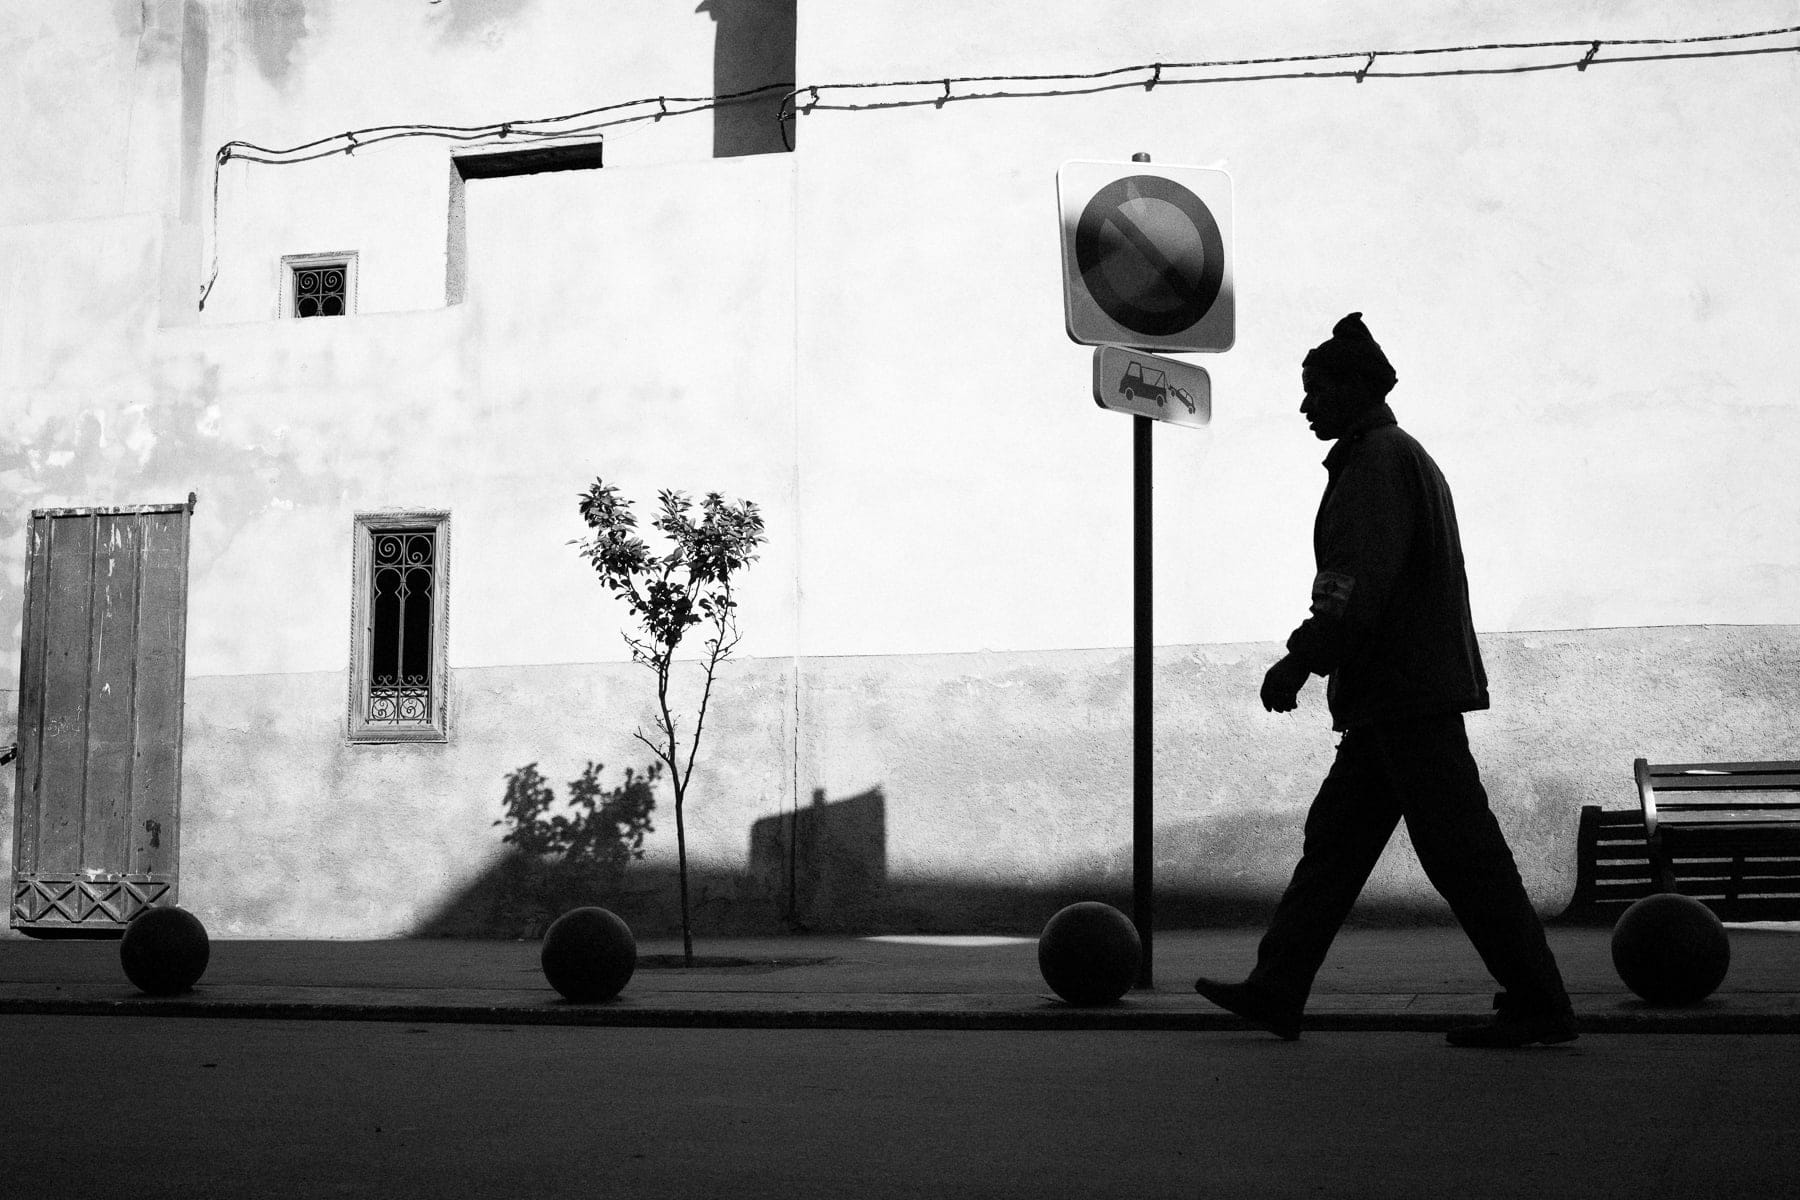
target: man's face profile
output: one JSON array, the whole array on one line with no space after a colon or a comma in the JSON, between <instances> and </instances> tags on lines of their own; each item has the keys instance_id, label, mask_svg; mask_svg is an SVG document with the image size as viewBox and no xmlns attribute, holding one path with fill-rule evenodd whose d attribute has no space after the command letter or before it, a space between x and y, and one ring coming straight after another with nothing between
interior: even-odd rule
<instances>
[{"instance_id":1,"label":"man's face profile","mask_svg":"<svg viewBox=\"0 0 1800 1200\"><path fill-rule=\"evenodd\" d=\"M1300 409L1315 437L1324 442L1339 438L1362 406L1362 391L1331 374L1314 368L1303 368L1302 377L1304 396Z\"/></svg>"}]
</instances>

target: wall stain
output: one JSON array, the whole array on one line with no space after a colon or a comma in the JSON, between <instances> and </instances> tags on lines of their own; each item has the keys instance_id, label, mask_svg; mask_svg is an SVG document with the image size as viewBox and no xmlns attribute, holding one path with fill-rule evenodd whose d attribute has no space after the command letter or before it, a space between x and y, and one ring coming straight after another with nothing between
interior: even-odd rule
<instances>
[{"instance_id":1,"label":"wall stain","mask_svg":"<svg viewBox=\"0 0 1800 1200\"><path fill-rule=\"evenodd\" d=\"M136 65L142 67L159 59L176 57L180 51L179 23L171 23L163 13L169 8L169 0L114 0L113 9L114 27L119 36L137 42Z\"/></svg>"},{"instance_id":2,"label":"wall stain","mask_svg":"<svg viewBox=\"0 0 1800 1200\"><path fill-rule=\"evenodd\" d=\"M306 0L243 0L235 7L241 41L245 42L260 74L271 83L279 86L286 82L296 63L298 46L310 33Z\"/></svg>"},{"instance_id":3,"label":"wall stain","mask_svg":"<svg viewBox=\"0 0 1800 1200\"><path fill-rule=\"evenodd\" d=\"M537 0L444 0L429 7L429 18L444 42L482 40L496 47L504 36L504 27L531 7Z\"/></svg>"},{"instance_id":4,"label":"wall stain","mask_svg":"<svg viewBox=\"0 0 1800 1200\"><path fill-rule=\"evenodd\" d=\"M206 89L210 58L210 34L206 9L195 0L187 0L183 7L182 32L179 51L181 74L181 146L182 178L180 198L180 215L183 222L198 220L198 191L203 157L207 152L202 145L206 104Z\"/></svg>"},{"instance_id":5,"label":"wall stain","mask_svg":"<svg viewBox=\"0 0 1800 1200\"><path fill-rule=\"evenodd\" d=\"M230 549L235 540L272 508L329 509L341 503L349 483L327 456L306 453L305 440L263 428L226 433L218 364L207 364L178 384L173 377L189 374L176 368L161 373L151 400L97 407L36 421L18 420L0 429L0 613L19 613L27 550L25 533L33 508L174 501L198 491L206 518L195 522L191 550L192 577L197 579ZM16 676L19 629L15 623L0 646L0 686L8 686Z\"/></svg>"},{"instance_id":6,"label":"wall stain","mask_svg":"<svg viewBox=\"0 0 1800 1200\"><path fill-rule=\"evenodd\" d=\"M197 489L207 503L209 521L196 524L193 548L196 577L213 558L224 555L239 534L272 507L330 508L341 501L348 483L332 466L308 460L277 431L257 429L250 432L256 440L223 435L218 364L205 364L196 385L182 388L162 380L148 419L156 435L142 466L146 491L157 489L174 494Z\"/></svg>"}]
</instances>

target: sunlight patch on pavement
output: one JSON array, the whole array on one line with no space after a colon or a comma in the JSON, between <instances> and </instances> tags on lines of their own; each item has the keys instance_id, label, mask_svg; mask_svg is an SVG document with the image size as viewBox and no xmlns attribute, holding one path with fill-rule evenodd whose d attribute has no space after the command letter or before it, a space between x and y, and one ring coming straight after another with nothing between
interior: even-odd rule
<instances>
[{"instance_id":1,"label":"sunlight patch on pavement","mask_svg":"<svg viewBox=\"0 0 1800 1200\"><path fill-rule=\"evenodd\" d=\"M897 944L976 948L1005 945L1034 943L1037 939L1028 937L989 935L873 935L860 940Z\"/></svg>"}]
</instances>

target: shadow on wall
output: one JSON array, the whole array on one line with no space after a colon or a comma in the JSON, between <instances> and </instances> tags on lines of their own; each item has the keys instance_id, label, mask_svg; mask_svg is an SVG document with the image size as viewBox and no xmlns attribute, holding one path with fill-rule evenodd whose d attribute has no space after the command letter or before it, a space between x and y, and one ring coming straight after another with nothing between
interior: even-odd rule
<instances>
[{"instance_id":1,"label":"shadow on wall","mask_svg":"<svg viewBox=\"0 0 1800 1200\"><path fill-rule=\"evenodd\" d=\"M603 834L585 840L610 848L610 853L571 853L579 839L558 835L585 825L549 815L551 796L532 765L509 776L506 804L513 829L504 839L514 848L442 906L415 931L417 936L536 938L561 913L582 905L599 905L616 912L642 936L676 935L680 932L678 872L672 867L643 865L633 860L655 802L633 806L629 831L636 838L626 849L615 818ZM885 797L876 789L832 804L817 790L809 808L758 820L751 828L749 868L733 871L689 865L690 900L696 934L767 934L813 930L856 931L882 924L886 876ZM628 788L592 794L608 798L591 816L599 818L631 793ZM579 803L572 785L571 808ZM584 779L598 771L592 763Z\"/></svg>"},{"instance_id":2,"label":"shadow on wall","mask_svg":"<svg viewBox=\"0 0 1800 1200\"><path fill-rule=\"evenodd\" d=\"M998 933L1035 935L1054 912L1075 901L1099 900L1131 912L1130 878L1032 885L1003 880L891 879L886 866L886 798L880 788L830 803L819 790L807 808L757 820L750 830L749 866L739 871L690 866L690 892L695 936L751 936L806 932L857 933ZM618 913L640 937L672 937L680 933L678 875L672 867L547 857L514 849L453 896L413 932L413 936L536 939L558 915L578 906L599 905ZM1158 887L1155 924L1160 928L1238 927L1264 924L1273 910L1278 888L1227 881L1213 888ZM1441 925L1449 915L1409 901L1366 897L1358 903L1351 925Z\"/></svg>"},{"instance_id":3,"label":"shadow on wall","mask_svg":"<svg viewBox=\"0 0 1800 1200\"><path fill-rule=\"evenodd\" d=\"M714 129L713 156L722 157L786 152L777 117L784 94L793 88L796 69L796 0L703 0L695 11L708 14L715 23L713 95L722 96L778 85L713 110Z\"/></svg>"},{"instance_id":4,"label":"shadow on wall","mask_svg":"<svg viewBox=\"0 0 1800 1200\"><path fill-rule=\"evenodd\" d=\"M886 801L879 786L862 794L829 804L823 789L814 789L810 807L756 821L751 827L749 875L759 891L779 897L785 923L794 930L862 928L877 917L886 884Z\"/></svg>"}]
</instances>

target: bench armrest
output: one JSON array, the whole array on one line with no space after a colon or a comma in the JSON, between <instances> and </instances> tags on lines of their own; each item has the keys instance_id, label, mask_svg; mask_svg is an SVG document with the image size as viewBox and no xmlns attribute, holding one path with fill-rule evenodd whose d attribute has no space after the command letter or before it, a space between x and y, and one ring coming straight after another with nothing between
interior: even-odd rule
<instances>
[{"instance_id":1,"label":"bench armrest","mask_svg":"<svg viewBox=\"0 0 1800 1200\"><path fill-rule=\"evenodd\" d=\"M1654 788L1651 782L1648 763L1645 758L1640 757L1634 760L1634 773L1643 814L1647 839L1654 840L1657 828L1657 815Z\"/></svg>"}]
</instances>

